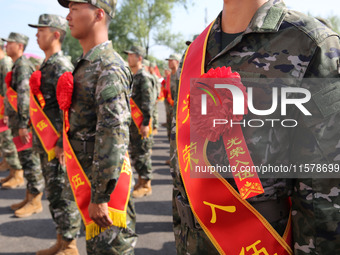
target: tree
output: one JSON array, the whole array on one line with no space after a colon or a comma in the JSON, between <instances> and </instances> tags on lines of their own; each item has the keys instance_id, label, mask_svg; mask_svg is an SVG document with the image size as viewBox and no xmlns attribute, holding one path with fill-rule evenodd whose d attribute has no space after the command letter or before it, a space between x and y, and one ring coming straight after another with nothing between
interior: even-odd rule
<instances>
[{"instance_id":1,"label":"tree","mask_svg":"<svg viewBox=\"0 0 340 255\"><path fill-rule=\"evenodd\" d=\"M168 27L171 22L171 11L175 5L182 4L185 8L188 0L125 0L118 8L116 16L113 20L110 29L109 37L113 41L114 47L119 53L121 53L133 44L138 44L145 47L147 55L149 54L152 38L155 43L165 45L176 51L180 51L185 49L185 46L183 36L179 34L172 34ZM184 45L181 48L180 45Z\"/></svg>"},{"instance_id":2,"label":"tree","mask_svg":"<svg viewBox=\"0 0 340 255\"><path fill-rule=\"evenodd\" d=\"M75 63L76 59L80 57L83 51L81 45L80 45L78 40L71 36L70 30L68 28L62 47L62 49L65 54L65 55L69 55L71 57L72 63Z\"/></svg>"},{"instance_id":3,"label":"tree","mask_svg":"<svg viewBox=\"0 0 340 255\"><path fill-rule=\"evenodd\" d=\"M340 20L339 16L333 15L331 16L330 16L327 18L328 20L331 24L332 28L336 33L340 34Z\"/></svg>"}]
</instances>

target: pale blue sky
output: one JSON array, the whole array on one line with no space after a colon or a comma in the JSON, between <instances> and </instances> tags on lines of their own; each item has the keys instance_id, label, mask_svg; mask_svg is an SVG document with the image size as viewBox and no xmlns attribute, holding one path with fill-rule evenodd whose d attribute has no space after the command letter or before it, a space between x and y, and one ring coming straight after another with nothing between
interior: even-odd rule
<instances>
[{"instance_id":1,"label":"pale blue sky","mask_svg":"<svg viewBox=\"0 0 340 255\"><path fill-rule=\"evenodd\" d=\"M35 36L36 30L27 26L30 23L36 23L40 14L45 13L57 14L65 17L69 13L67 9L60 6L56 0L0 0L0 22L1 26L0 33L0 37L8 37L10 32L17 32L25 34L30 37L30 41L25 52L36 54L40 56L44 56L43 52L38 47ZM173 19L172 28L173 32L180 32L184 35L186 39L191 39L193 35L201 32L205 27L206 8L207 10L207 19L209 23L215 18L222 9L223 0L195 0L193 6L189 6L188 11L181 7L176 7L173 11ZM325 0L321 1L315 0L285 0L287 7L306 13L308 12L315 16L319 16L326 17L330 15L336 15L340 16L340 4L338 0ZM159 58L166 58L171 52L168 48L155 46L151 48L151 53Z\"/></svg>"}]
</instances>

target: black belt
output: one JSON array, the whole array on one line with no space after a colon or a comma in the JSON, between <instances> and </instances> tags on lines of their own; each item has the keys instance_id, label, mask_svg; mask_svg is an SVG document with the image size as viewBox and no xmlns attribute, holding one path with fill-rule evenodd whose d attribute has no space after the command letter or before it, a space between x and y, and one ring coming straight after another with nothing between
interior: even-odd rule
<instances>
[{"instance_id":1,"label":"black belt","mask_svg":"<svg viewBox=\"0 0 340 255\"><path fill-rule=\"evenodd\" d=\"M86 141L74 140L71 139L69 140L72 147L75 152L93 153L94 151L95 142L90 141Z\"/></svg>"},{"instance_id":2,"label":"black belt","mask_svg":"<svg viewBox=\"0 0 340 255\"><path fill-rule=\"evenodd\" d=\"M251 204L268 222L273 223L281 219L288 217L290 210L290 203L288 198L281 198L283 199L272 200L260 202L252 202Z\"/></svg>"}]
</instances>

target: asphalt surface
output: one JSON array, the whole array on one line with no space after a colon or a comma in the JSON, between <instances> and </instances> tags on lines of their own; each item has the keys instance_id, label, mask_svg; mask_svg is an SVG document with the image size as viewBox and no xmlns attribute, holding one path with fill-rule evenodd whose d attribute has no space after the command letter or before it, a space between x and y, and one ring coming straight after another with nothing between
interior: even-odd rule
<instances>
[{"instance_id":1,"label":"asphalt surface","mask_svg":"<svg viewBox=\"0 0 340 255\"><path fill-rule=\"evenodd\" d=\"M153 195L134 200L137 214L137 220L136 231L139 236L135 251L135 255L153 255L155 254L168 255L176 254L174 239L172 228L171 204L172 184L169 168L164 163L169 157L169 144L166 135L166 129L160 125L158 135L154 136L155 144L153 148L152 162L154 175L152 183ZM43 212L27 218L15 218L9 206L13 203L21 201L25 195L25 187L13 190L0 190L0 255L33 255L37 250L47 248L54 244L56 235L55 231L55 227L50 215L48 207L48 201L43 196ZM81 255L86 255L84 231L82 230L80 237L77 240L77 245ZM165 122L166 117L164 103L158 103L159 113L159 120L160 124ZM9 172L0 172L0 178L7 176ZM135 172L135 180L137 176Z\"/></svg>"}]
</instances>

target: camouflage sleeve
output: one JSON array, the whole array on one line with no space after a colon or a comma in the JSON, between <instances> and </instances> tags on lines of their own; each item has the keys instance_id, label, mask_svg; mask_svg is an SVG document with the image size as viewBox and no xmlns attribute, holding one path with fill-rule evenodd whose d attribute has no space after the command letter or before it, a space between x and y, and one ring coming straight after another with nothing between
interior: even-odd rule
<instances>
[{"instance_id":1,"label":"camouflage sleeve","mask_svg":"<svg viewBox=\"0 0 340 255\"><path fill-rule=\"evenodd\" d=\"M319 46L306 73L305 78L318 78L306 81L304 86L311 92L312 97L306 108L311 112L312 116L304 116L299 119L299 123L303 123L300 127L296 128L293 148L291 154L294 162L310 164L314 163L318 165L322 164L326 166L334 165L339 165L340 159L340 99L340 84L339 80L340 74L339 66L340 52L340 45L339 38L333 36L325 40ZM302 179L297 179L292 199L293 205L293 224L298 227L293 228L294 240L295 254L306 254L302 247L309 247L311 254L315 252L322 254L335 254L340 251L340 239L337 227L340 221L340 217L338 205L340 204L340 179L334 178L327 178L327 173L322 173L324 178ZM314 248L313 243L316 244Z\"/></svg>"},{"instance_id":2,"label":"camouflage sleeve","mask_svg":"<svg viewBox=\"0 0 340 255\"><path fill-rule=\"evenodd\" d=\"M125 154L128 148L129 138L129 127L131 119L131 115L128 95L130 84L132 80L130 73L121 73L121 70L114 70L114 69L102 75L99 79L96 90L97 114L97 119L95 147L92 171L93 175L91 186L92 192L91 201L94 203L104 203L110 201L110 196L114 189L120 174L121 167L123 163Z\"/></svg>"},{"instance_id":3,"label":"camouflage sleeve","mask_svg":"<svg viewBox=\"0 0 340 255\"><path fill-rule=\"evenodd\" d=\"M8 72L11 71L11 66L7 63L4 61L0 68L0 83L1 81L0 92L1 96L3 96L5 95L7 86L5 82L5 78Z\"/></svg>"},{"instance_id":4,"label":"camouflage sleeve","mask_svg":"<svg viewBox=\"0 0 340 255\"><path fill-rule=\"evenodd\" d=\"M18 115L19 119L18 128L26 128L28 127L29 117L29 106L30 100L29 96L30 91L29 84L29 80L31 73L29 66L19 66L17 70L18 77L16 78L17 84L17 99Z\"/></svg>"},{"instance_id":5,"label":"camouflage sleeve","mask_svg":"<svg viewBox=\"0 0 340 255\"><path fill-rule=\"evenodd\" d=\"M148 77L144 76L143 77L141 80L140 87L141 85L141 94L142 92L141 99L142 103L141 108L142 114L143 112L143 117L144 117L142 125L144 126L148 126L151 116L153 104L153 88L151 80Z\"/></svg>"}]
</instances>

